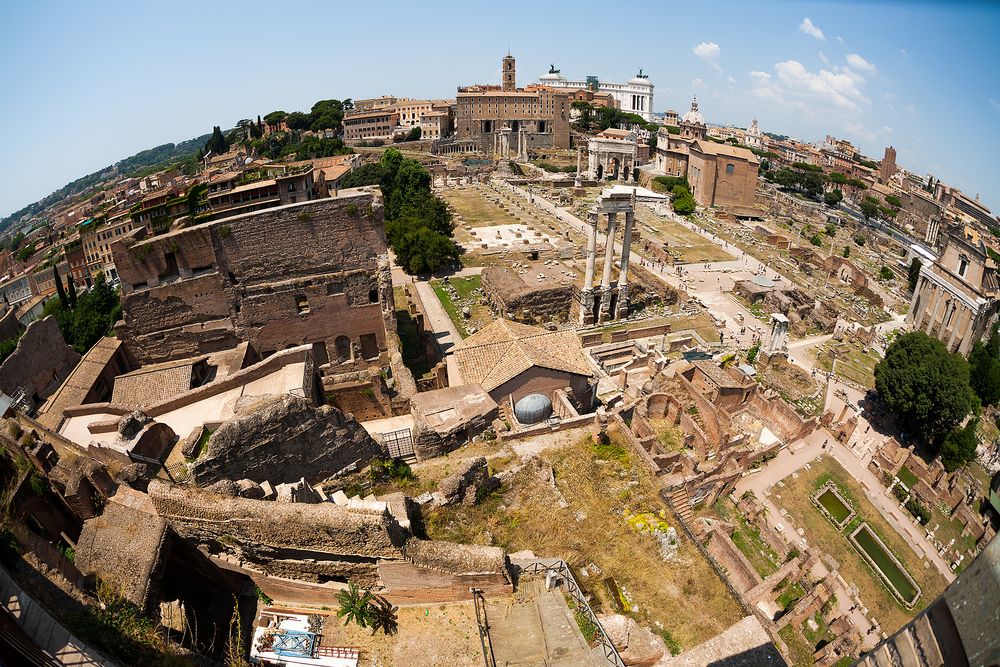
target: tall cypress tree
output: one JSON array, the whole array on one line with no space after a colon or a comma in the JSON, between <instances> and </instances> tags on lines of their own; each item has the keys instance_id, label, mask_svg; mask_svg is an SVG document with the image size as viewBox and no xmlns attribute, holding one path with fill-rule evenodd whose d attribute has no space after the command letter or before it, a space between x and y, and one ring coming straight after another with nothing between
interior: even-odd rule
<instances>
[{"instance_id":1,"label":"tall cypress tree","mask_svg":"<svg viewBox=\"0 0 1000 667\"><path fill-rule=\"evenodd\" d=\"M68 280L68 299L69 305L71 309L75 308L77 300L77 296L76 292L75 285L72 274L70 273L67 278Z\"/></svg>"},{"instance_id":2,"label":"tall cypress tree","mask_svg":"<svg viewBox=\"0 0 1000 667\"><path fill-rule=\"evenodd\" d=\"M56 285L57 294L61 305L64 309L68 308L68 302L67 297L57 266L53 266L53 273Z\"/></svg>"}]
</instances>

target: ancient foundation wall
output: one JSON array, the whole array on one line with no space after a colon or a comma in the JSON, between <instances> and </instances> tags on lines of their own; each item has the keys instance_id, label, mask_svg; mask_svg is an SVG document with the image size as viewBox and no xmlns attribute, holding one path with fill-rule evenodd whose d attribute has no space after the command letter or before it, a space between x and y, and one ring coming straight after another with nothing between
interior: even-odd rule
<instances>
[{"instance_id":1,"label":"ancient foundation wall","mask_svg":"<svg viewBox=\"0 0 1000 667\"><path fill-rule=\"evenodd\" d=\"M73 348L67 345L59 329L55 318L50 316L31 323L19 340L16 349L0 366L0 390L12 396L20 387L25 389L29 400L35 406L57 389L59 383L67 377L82 357Z\"/></svg>"}]
</instances>

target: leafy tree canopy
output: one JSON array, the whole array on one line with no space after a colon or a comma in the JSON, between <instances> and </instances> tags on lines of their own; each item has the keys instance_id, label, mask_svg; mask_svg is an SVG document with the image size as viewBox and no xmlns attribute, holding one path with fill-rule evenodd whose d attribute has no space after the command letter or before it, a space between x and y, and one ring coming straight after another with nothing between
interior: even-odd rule
<instances>
[{"instance_id":1,"label":"leafy tree canopy","mask_svg":"<svg viewBox=\"0 0 1000 667\"><path fill-rule=\"evenodd\" d=\"M942 342L928 336L921 331L899 335L888 347L885 357L875 368L875 384L877 392L887 406L897 414L913 436L935 445L974 408L974 395L969 385L970 377L969 365L963 357L949 352Z\"/></svg>"}]
</instances>

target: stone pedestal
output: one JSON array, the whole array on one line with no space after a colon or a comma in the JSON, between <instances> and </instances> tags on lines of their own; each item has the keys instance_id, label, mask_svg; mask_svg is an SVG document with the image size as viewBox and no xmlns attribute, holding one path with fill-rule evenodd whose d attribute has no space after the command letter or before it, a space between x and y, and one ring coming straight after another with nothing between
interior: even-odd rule
<instances>
[{"instance_id":1,"label":"stone pedestal","mask_svg":"<svg viewBox=\"0 0 1000 667\"><path fill-rule=\"evenodd\" d=\"M614 315L611 311L611 304L616 288L602 286L601 288L598 321L600 323L606 322L612 319Z\"/></svg>"},{"instance_id":2,"label":"stone pedestal","mask_svg":"<svg viewBox=\"0 0 1000 667\"><path fill-rule=\"evenodd\" d=\"M614 319L619 319L627 316L629 311L629 298L628 296L629 288L627 284L620 284L617 289L618 297L615 304L615 312L611 314Z\"/></svg>"},{"instance_id":3,"label":"stone pedestal","mask_svg":"<svg viewBox=\"0 0 1000 667\"><path fill-rule=\"evenodd\" d=\"M593 289L585 289L581 291L580 302L580 324L586 326L595 324L594 310L595 296Z\"/></svg>"}]
</instances>

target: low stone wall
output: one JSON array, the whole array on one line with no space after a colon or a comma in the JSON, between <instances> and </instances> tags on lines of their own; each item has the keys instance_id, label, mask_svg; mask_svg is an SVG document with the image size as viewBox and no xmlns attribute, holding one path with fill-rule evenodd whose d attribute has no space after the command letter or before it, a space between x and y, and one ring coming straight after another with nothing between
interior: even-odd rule
<instances>
[{"instance_id":1,"label":"low stone wall","mask_svg":"<svg viewBox=\"0 0 1000 667\"><path fill-rule=\"evenodd\" d=\"M734 543L728 534L721 530L715 529L710 532L706 547L709 553L713 555L726 571L733 585L739 593L743 594L760 584L762 580L745 556Z\"/></svg>"},{"instance_id":2,"label":"low stone wall","mask_svg":"<svg viewBox=\"0 0 1000 667\"><path fill-rule=\"evenodd\" d=\"M31 323L19 340L15 350L0 365L0 390L12 396L21 388L26 390L28 399L35 408L48 396L57 389L59 384L69 375L82 356L65 342L54 317L49 316Z\"/></svg>"}]
</instances>

